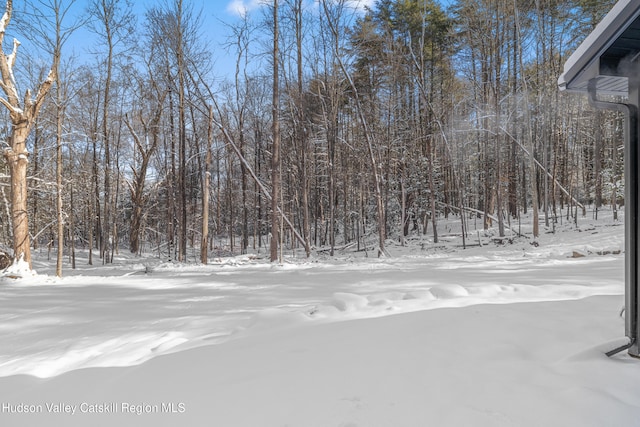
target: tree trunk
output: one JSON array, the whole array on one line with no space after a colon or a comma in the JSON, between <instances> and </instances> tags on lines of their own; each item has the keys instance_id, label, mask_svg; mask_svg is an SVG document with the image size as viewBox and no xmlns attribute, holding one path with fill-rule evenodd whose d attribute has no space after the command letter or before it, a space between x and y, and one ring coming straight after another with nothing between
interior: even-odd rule
<instances>
[{"instance_id":1,"label":"tree trunk","mask_svg":"<svg viewBox=\"0 0 640 427\"><path fill-rule=\"evenodd\" d=\"M70 216L69 227L68 225L69 235L70 254L71 260L71 267L74 271L76 268L76 263L75 240L75 228L74 217L73 212ZM71 184L70 193L70 206L74 206L74 195L73 184Z\"/></svg>"},{"instance_id":2,"label":"tree trunk","mask_svg":"<svg viewBox=\"0 0 640 427\"><path fill-rule=\"evenodd\" d=\"M94 231L92 234L95 238L96 249L101 250L102 244L102 219L100 205L100 192L98 166L98 150L97 146L98 142L95 136L92 139L92 175L93 197L91 205L91 220L95 218ZM89 265L93 265L93 249L94 243L91 236L90 241L89 261L88 261ZM97 113L96 115L96 122L97 120ZM97 132L97 126L95 128Z\"/></svg>"},{"instance_id":3,"label":"tree trunk","mask_svg":"<svg viewBox=\"0 0 640 427\"><path fill-rule=\"evenodd\" d=\"M24 121L16 124L12 127L11 148L5 150L4 156L9 165L11 180L11 211L13 238L14 259L18 261L22 260L28 263L30 268L32 267L31 263L30 240L27 209L27 177L28 155L26 148L26 139L29 132L28 122Z\"/></svg>"},{"instance_id":4,"label":"tree trunk","mask_svg":"<svg viewBox=\"0 0 640 427\"><path fill-rule=\"evenodd\" d=\"M433 243L438 243L437 220L436 198L434 178L435 170L434 172L433 152L431 139L428 135L427 139L428 173L428 183L430 194L430 205L431 219L433 231Z\"/></svg>"},{"instance_id":5,"label":"tree trunk","mask_svg":"<svg viewBox=\"0 0 640 427\"><path fill-rule=\"evenodd\" d=\"M13 237L14 262L25 261L31 270L31 259L27 201L28 185L27 179L28 153L26 146L26 140L33 124L39 113L45 98L56 80L60 55L59 49L55 49L53 56L53 65L47 77L40 85L34 97L29 90L25 93L23 105L18 98L18 92L16 87L13 68L15 64L19 42L14 39L12 54L7 55L3 52L2 45L6 30L10 22L14 5L11 0L7 0L5 12L0 20L0 86L7 98L0 98L0 103L8 109L11 122L11 135L10 146L4 150L4 156L9 166L11 187L11 213Z\"/></svg>"},{"instance_id":6,"label":"tree trunk","mask_svg":"<svg viewBox=\"0 0 640 427\"><path fill-rule=\"evenodd\" d=\"M56 122L57 126L56 137L56 199L57 221L57 234L58 246L57 250L56 277L62 277L63 252L64 248L64 229L63 200L62 196L63 190L63 182L62 178L63 162L62 151L63 113L62 109L63 107L61 89L58 81L57 90Z\"/></svg>"},{"instance_id":7,"label":"tree trunk","mask_svg":"<svg viewBox=\"0 0 640 427\"><path fill-rule=\"evenodd\" d=\"M177 167L176 166L176 154L174 124L174 110L172 93L169 91L169 112L170 132L169 136L170 140L170 162L168 166L169 172L167 180L168 186L167 190L168 194L167 215L167 232L168 236L167 240L169 261L175 260L175 221L176 213L175 200L176 196L175 183Z\"/></svg>"},{"instance_id":8,"label":"tree trunk","mask_svg":"<svg viewBox=\"0 0 640 427\"><path fill-rule=\"evenodd\" d=\"M279 225L278 212L278 204L280 188L280 137L279 114L279 39L278 12L278 0L274 0L273 7L273 88L272 111L272 134L273 140L271 170L272 185L271 214L271 231L270 254L270 261L274 262L278 260Z\"/></svg>"},{"instance_id":9,"label":"tree trunk","mask_svg":"<svg viewBox=\"0 0 640 427\"><path fill-rule=\"evenodd\" d=\"M328 140L328 169L329 167L328 176L328 190L329 214L328 235L330 250L330 256L334 256L335 240L335 205L334 201L335 197L335 152L337 128L338 128L337 120L333 121L329 123ZM334 119L333 114L332 115L332 119Z\"/></svg>"},{"instance_id":10,"label":"tree trunk","mask_svg":"<svg viewBox=\"0 0 640 427\"><path fill-rule=\"evenodd\" d=\"M175 31L178 37L176 42L177 46L178 89L179 103L178 107L179 115L179 174L178 181L180 201L180 207L179 212L180 216L178 241L179 243L178 260L182 262L186 260L187 238L187 188L186 177L187 173L186 168L186 125L185 110L186 106L185 91L185 61L183 48L182 7L183 3L182 0L176 0L177 7L176 18L178 26Z\"/></svg>"},{"instance_id":11,"label":"tree trunk","mask_svg":"<svg viewBox=\"0 0 640 427\"><path fill-rule=\"evenodd\" d=\"M296 44L297 60L298 101L299 102L296 132L300 142L301 149L300 160L300 184L302 191L303 232L305 252L307 257L311 255L310 238L310 223L309 200L309 187L307 173L307 160L308 140L304 120L305 122L303 87L303 61L302 38L302 14L303 0L297 0L295 7Z\"/></svg>"},{"instance_id":12,"label":"tree trunk","mask_svg":"<svg viewBox=\"0 0 640 427\"><path fill-rule=\"evenodd\" d=\"M599 110L595 110L594 131L595 136L594 155L594 164L595 196L596 220L598 210L602 205L603 196L602 195L602 186L603 182L602 177L602 154L603 138L601 125L602 119L602 112Z\"/></svg>"},{"instance_id":13,"label":"tree trunk","mask_svg":"<svg viewBox=\"0 0 640 427\"><path fill-rule=\"evenodd\" d=\"M211 105L209 109L208 136L207 143L207 148L205 164L205 176L203 192L202 213L202 231L200 253L200 259L202 264L207 264L208 260L208 244L207 246L209 235L209 200L210 190L211 174L210 170L211 168L212 154L211 150L213 135L213 108Z\"/></svg>"},{"instance_id":14,"label":"tree trunk","mask_svg":"<svg viewBox=\"0 0 640 427\"><path fill-rule=\"evenodd\" d=\"M112 75L113 45L111 38L111 34L107 25L106 29L108 42L108 47L107 70L104 89L102 135L104 150L104 195L103 206L104 218L103 225L100 257L103 259L103 263L110 263L109 251L111 235L111 160L110 145L108 127L110 95L110 88Z\"/></svg>"}]
</instances>

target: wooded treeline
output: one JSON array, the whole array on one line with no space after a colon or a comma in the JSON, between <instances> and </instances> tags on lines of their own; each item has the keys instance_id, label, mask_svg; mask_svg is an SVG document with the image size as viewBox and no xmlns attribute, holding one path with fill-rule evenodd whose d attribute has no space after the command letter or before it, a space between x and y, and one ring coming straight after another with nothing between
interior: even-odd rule
<instances>
[{"instance_id":1,"label":"wooded treeline","mask_svg":"<svg viewBox=\"0 0 640 427\"><path fill-rule=\"evenodd\" d=\"M559 94L556 83L565 60L610 8L613 1L579 0L456 0L443 4L434 0L381 0L364 12L345 0L281 0L228 26L228 40L206 40L202 28L222 23L197 11L187 0L166 0L136 16L127 0L91 0L81 18L65 16L73 1L37 0L15 8L15 36L31 40L31 50L18 50L15 77L21 87L32 87L49 73L53 53L60 53L57 79L33 126L28 142L28 214L33 247L58 247L72 255L76 247L91 249L89 262L109 263L117 251L145 252L176 261L206 261L206 256L244 253L268 247L275 214L281 232L276 234L279 248L325 249L332 255L335 247L350 244L385 254L384 241L425 234L436 243L441 219L455 217L467 233L470 219L503 235L508 227L516 230L522 215L534 216L533 240L539 223L552 230L556 222L577 220L588 206L623 204L622 118L591 110L583 97ZM6 161L0 165L0 243L12 247L9 168ZM72 31L89 31L97 38L95 49L80 56L67 55L65 42ZM3 146L9 146L11 137L9 114L4 111ZM215 61L223 56L232 69L221 75ZM276 174L272 166L279 150Z\"/></svg>"}]
</instances>

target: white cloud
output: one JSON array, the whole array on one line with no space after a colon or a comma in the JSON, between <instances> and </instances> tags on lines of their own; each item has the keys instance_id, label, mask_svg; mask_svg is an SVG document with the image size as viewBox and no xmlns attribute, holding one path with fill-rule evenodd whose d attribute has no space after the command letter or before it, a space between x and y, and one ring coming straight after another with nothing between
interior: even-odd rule
<instances>
[{"instance_id":1,"label":"white cloud","mask_svg":"<svg viewBox=\"0 0 640 427\"><path fill-rule=\"evenodd\" d=\"M226 11L230 14L235 16L244 17L249 13L265 5L269 4L272 0L231 0L226 7ZM364 11L366 7L373 7L376 0L329 0L331 3L341 1L347 8L358 11ZM318 6L318 0L313 1L316 9Z\"/></svg>"},{"instance_id":2,"label":"white cloud","mask_svg":"<svg viewBox=\"0 0 640 427\"><path fill-rule=\"evenodd\" d=\"M329 0L326 2L330 5L343 5L346 9L354 11L360 13L364 12L366 7L373 9L377 0ZM320 4L320 0L314 0L314 7L319 10Z\"/></svg>"},{"instance_id":3,"label":"white cloud","mask_svg":"<svg viewBox=\"0 0 640 427\"><path fill-rule=\"evenodd\" d=\"M265 0L232 0L227 6L226 11L233 15L243 17L248 13L260 7L265 4Z\"/></svg>"},{"instance_id":4,"label":"white cloud","mask_svg":"<svg viewBox=\"0 0 640 427\"><path fill-rule=\"evenodd\" d=\"M374 4L375 4L375 0L346 0L346 4L353 8L357 10L364 10L366 6L367 7L373 8Z\"/></svg>"}]
</instances>

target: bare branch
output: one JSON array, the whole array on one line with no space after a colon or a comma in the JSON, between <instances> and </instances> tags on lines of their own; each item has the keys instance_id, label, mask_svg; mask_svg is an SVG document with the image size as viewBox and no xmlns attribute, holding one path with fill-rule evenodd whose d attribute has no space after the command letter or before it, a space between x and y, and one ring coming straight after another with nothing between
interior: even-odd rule
<instances>
[{"instance_id":1,"label":"bare branch","mask_svg":"<svg viewBox=\"0 0 640 427\"><path fill-rule=\"evenodd\" d=\"M0 103L7 107L8 108L11 114L15 114L19 115L23 114L23 110L18 107L13 106L8 100L2 97L0 97ZM0 87L3 87L4 90L4 85L0 83Z\"/></svg>"},{"instance_id":2,"label":"bare branch","mask_svg":"<svg viewBox=\"0 0 640 427\"><path fill-rule=\"evenodd\" d=\"M52 66L46 79L41 83L35 98L32 105L29 105L30 108L27 108L27 102L26 100L27 96L25 96L25 110L29 116L29 120L34 119L38 115L39 111L43 104L45 99L53 84L57 78L57 72L59 57L56 56L54 59L54 63Z\"/></svg>"},{"instance_id":3,"label":"bare branch","mask_svg":"<svg viewBox=\"0 0 640 427\"><path fill-rule=\"evenodd\" d=\"M129 120L128 114L125 114L124 121L131 134L138 149L144 156L145 152L145 151L140 138L133 128Z\"/></svg>"}]
</instances>

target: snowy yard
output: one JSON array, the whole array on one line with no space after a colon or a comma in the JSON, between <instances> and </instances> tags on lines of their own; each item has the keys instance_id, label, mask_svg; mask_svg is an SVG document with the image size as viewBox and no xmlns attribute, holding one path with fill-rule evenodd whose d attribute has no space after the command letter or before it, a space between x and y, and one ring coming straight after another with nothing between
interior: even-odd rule
<instances>
[{"instance_id":1,"label":"snowy yard","mask_svg":"<svg viewBox=\"0 0 640 427\"><path fill-rule=\"evenodd\" d=\"M281 266L271 266L266 260L243 257L217 260L206 266L162 263L156 259L117 258L115 265L87 267L81 260L77 271L66 270L64 279L56 279L48 262L35 261L36 277L19 280L0 278L0 426L288 426L292 427L509 426L604 426L637 425L640 421L640 362L623 353L609 359L602 353L624 343L624 321L619 315L623 302L623 224L583 219L578 230L570 226L540 237L540 246L532 246L525 237L500 246L484 235L484 246L462 250L454 236L438 246L413 241L406 247L389 245L390 259L364 258L361 253L345 252L336 257L290 258Z\"/></svg>"}]
</instances>

